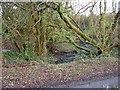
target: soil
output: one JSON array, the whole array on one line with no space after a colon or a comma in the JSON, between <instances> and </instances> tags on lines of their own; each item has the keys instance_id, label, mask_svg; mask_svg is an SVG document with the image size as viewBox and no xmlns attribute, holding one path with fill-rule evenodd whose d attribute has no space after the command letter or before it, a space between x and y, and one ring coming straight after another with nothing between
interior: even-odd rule
<instances>
[{"instance_id":1,"label":"soil","mask_svg":"<svg viewBox=\"0 0 120 90\"><path fill-rule=\"evenodd\" d=\"M3 73L2 80L3 78L2 83L3 88L36 88L51 87L55 85L58 85L75 81L84 81L96 78L97 77L101 77L109 75L117 75L118 73L118 61L112 60L109 59L114 59L113 57L111 58L109 58L104 61L99 61L99 60L95 62L84 62L74 61L69 63L54 65L56 64L51 64L39 63L34 61L30 61L25 64L19 64L9 65L3 64L2 75Z\"/></svg>"}]
</instances>

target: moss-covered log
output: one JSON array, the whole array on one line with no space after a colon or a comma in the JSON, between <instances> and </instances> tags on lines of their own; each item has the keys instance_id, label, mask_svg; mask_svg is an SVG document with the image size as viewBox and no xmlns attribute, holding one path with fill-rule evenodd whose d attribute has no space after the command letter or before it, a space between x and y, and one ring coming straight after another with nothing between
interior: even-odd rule
<instances>
[{"instance_id":1,"label":"moss-covered log","mask_svg":"<svg viewBox=\"0 0 120 90\"><path fill-rule=\"evenodd\" d=\"M61 4L59 4L58 9L59 10L57 10L62 20L64 20L65 23L69 25L72 30L73 30L79 35L86 40L90 42L93 46L97 47L99 51L97 52L101 52L100 55L102 53L101 46L99 46L97 42L91 38L81 31L78 29L80 28L78 28L70 22L69 18L65 15L64 14L63 10L62 12L62 8ZM85 48L80 48L83 49Z\"/></svg>"},{"instance_id":2,"label":"moss-covered log","mask_svg":"<svg viewBox=\"0 0 120 90\"><path fill-rule=\"evenodd\" d=\"M80 49L84 50L90 53L90 49L80 46L71 38L68 36L65 37L71 42L69 43L71 43L76 47Z\"/></svg>"}]
</instances>

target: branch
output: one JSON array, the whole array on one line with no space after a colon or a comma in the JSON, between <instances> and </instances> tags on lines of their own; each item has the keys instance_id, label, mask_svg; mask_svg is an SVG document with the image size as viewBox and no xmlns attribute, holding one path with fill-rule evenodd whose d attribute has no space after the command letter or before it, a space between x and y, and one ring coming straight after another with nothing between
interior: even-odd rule
<instances>
[{"instance_id":1,"label":"branch","mask_svg":"<svg viewBox=\"0 0 120 90\"><path fill-rule=\"evenodd\" d=\"M90 6L88 6L91 2L88 3L86 6L83 7L80 10L78 10L78 12L75 15L77 15L79 13L80 14L84 12L87 10L92 7L92 10L96 4L100 0L98 0L94 4ZM81 10L84 9L82 12L79 11ZM86 9L83 8L87 7ZM88 6L88 7L87 6Z\"/></svg>"},{"instance_id":2,"label":"branch","mask_svg":"<svg viewBox=\"0 0 120 90\"><path fill-rule=\"evenodd\" d=\"M112 23L111 29L106 42L107 46L109 44L113 33L117 24L117 21L119 21L120 15L120 10L119 10L116 15L115 14L113 25Z\"/></svg>"},{"instance_id":3,"label":"branch","mask_svg":"<svg viewBox=\"0 0 120 90\"><path fill-rule=\"evenodd\" d=\"M99 51L98 52L102 52L101 48L102 47L98 45L97 41L96 41L88 36L86 34L79 30L79 28L78 28L70 22L68 18L65 16L64 15L62 11L61 10L61 4L60 4L57 11L59 14L61 18L64 22L70 26L70 28L83 38L89 42L94 46L98 48ZM101 54L102 53L100 53L100 54Z\"/></svg>"},{"instance_id":4,"label":"branch","mask_svg":"<svg viewBox=\"0 0 120 90\"><path fill-rule=\"evenodd\" d=\"M29 11L21 5L17 3L14 3L14 5L26 11Z\"/></svg>"},{"instance_id":5,"label":"branch","mask_svg":"<svg viewBox=\"0 0 120 90\"><path fill-rule=\"evenodd\" d=\"M59 3L58 2L54 3L56 2L47 2L44 4L48 7L52 8L53 10L57 10L58 8Z\"/></svg>"},{"instance_id":6,"label":"branch","mask_svg":"<svg viewBox=\"0 0 120 90\"><path fill-rule=\"evenodd\" d=\"M61 4L58 9L58 12L62 20L64 20L64 22L66 22L75 32L83 38L87 40L92 43L92 44L97 45L97 42L86 35L82 32L69 21L67 17L65 17L63 13L61 11Z\"/></svg>"},{"instance_id":7,"label":"branch","mask_svg":"<svg viewBox=\"0 0 120 90\"><path fill-rule=\"evenodd\" d=\"M74 15L77 15L80 11L86 7L91 3L93 2L89 2L88 4L78 10L78 12Z\"/></svg>"},{"instance_id":8,"label":"branch","mask_svg":"<svg viewBox=\"0 0 120 90\"><path fill-rule=\"evenodd\" d=\"M82 30L73 18L68 15L68 16L78 28L82 31Z\"/></svg>"}]
</instances>

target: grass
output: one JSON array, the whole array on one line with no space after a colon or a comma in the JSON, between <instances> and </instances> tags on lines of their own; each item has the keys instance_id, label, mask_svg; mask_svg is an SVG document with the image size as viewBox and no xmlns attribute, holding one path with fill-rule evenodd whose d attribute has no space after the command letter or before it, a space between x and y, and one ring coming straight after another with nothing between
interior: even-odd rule
<instances>
[{"instance_id":1,"label":"grass","mask_svg":"<svg viewBox=\"0 0 120 90\"><path fill-rule=\"evenodd\" d=\"M56 58L51 55L51 54L47 56L49 57L44 58L37 56L35 56L31 54L30 53L26 55L26 54L15 51L8 51L3 53L3 58L6 58L7 60L7 64L14 64L15 63L20 64L24 64L28 62L28 61L32 61L43 62L47 64L48 63L51 61L51 62L55 60Z\"/></svg>"},{"instance_id":2,"label":"grass","mask_svg":"<svg viewBox=\"0 0 120 90\"><path fill-rule=\"evenodd\" d=\"M62 52L66 51L70 52L78 49L73 45L70 43L61 43L60 45L60 43L56 45L56 49L57 47L59 51Z\"/></svg>"}]
</instances>

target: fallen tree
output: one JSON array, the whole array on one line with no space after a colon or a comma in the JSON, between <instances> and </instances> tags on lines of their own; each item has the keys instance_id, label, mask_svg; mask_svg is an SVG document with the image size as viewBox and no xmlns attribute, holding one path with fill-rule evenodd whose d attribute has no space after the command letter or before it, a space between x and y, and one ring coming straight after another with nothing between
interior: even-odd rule
<instances>
[{"instance_id":1,"label":"fallen tree","mask_svg":"<svg viewBox=\"0 0 120 90\"><path fill-rule=\"evenodd\" d=\"M57 11L59 14L61 18L65 23L69 25L70 28L74 31L80 36L86 40L91 44L96 47L97 47L98 50L97 51L93 51L85 48L78 45L77 46L77 42L76 44L73 40L69 39L71 38L67 36L67 37L70 41L70 43L71 41L73 45L80 49L82 49L88 52L89 52L92 54L100 55L102 52L101 46L99 46L99 45L95 40L91 38L81 31L80 30L80 29L75 26L75 25L71 23L68 17L64 14L64 10L61 8L63 8L62 4L59 4L57 9L54 10L58 10ZM95 52L93 53L90 52Z\"/></svg>"},{"instance_id":2,"label":"fallen tree","mask_svg":"<svg viewBox=\"0 0 120 90\"><path fill-rule=\"evenodd\" d=\"M69 41L75 46L80 49L84 50L90 53L91 54L99 55L103 53L104 52L106 52L105 47L102 46L102 44L97 42L97 41L90 37L80 30L80 28L79 28L73 24L70 20L70 19L67 14L66 12L65 14L65 10L62 4L61 3L57 4L52 2L52 5L50 5L50 3L45 5L47 5L47 6L52 8L58 12L60 16L60 17L71 29L72 30L86 41L88 41L88 43L96 47L98 49L96 51L85 48L80 46L76 43L75 43L73 39L68 36L66 36ZM112 30L111 28L112 32L114 30L117 23L117 22L119 15L118 17L119 13L119 10L118 12L115 16L114 22L112 26ZM106 42L107 43L109 42L110 43L109 40L111 39L109 39L112 35L111 31L110 34L109 34L107 39ZM109 44L105 44L108 45L109 45ZM108 47L109 49L109 46Z\"/></svg>"}]
</instances>

